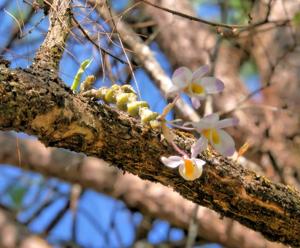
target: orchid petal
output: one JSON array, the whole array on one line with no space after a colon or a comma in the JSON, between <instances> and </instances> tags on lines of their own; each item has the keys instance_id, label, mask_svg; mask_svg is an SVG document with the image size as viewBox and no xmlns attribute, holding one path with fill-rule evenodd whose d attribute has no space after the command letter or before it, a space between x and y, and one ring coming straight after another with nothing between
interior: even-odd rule
<instances>
[{"instance_id":1,"label":"orchid petal","mask_svg":"<svg viewBox=\"0 0 300 248\"><path fill-rule=\"evenodd\" d=\"M180 165L179 168L179 173L185 180L192 181L198 178L202 175L203 167L203 165L206 163L200 159L193 159L191 160L193 168L193 173L191 174L187 173L184 164Z\"/></svg>"},{"instance_id":2,"label":"orchid petal","mask_svg":"<svg viewBox=\"0 0 300 248\"><path fill-rule=\"evenodd\" d=\"M198 109L201 105L200 99L197 97L193 97L191 98L192 104L192 106L196 109Z\"/></svg>"},{"instance_id":3,"label":"orchid petal","mask_svg":"<svg viewBox=\"0 0 300 248\"><path fill-rule=\"evenodd\" d=\"M171 157L166 158L168 157L161 157L161 160L165 166L172 168L175 168L182 164L183 164L183 160L182 157L176 156L169 156Z\"/></svg>"},{"instance_id":4,"label":"orchid petal","mask_svg":"<svg viewBox=\"0 0 300 248\"><path fill-rule=\"evenodd\" d=\"M172 76L172 80L175 85L181 89L186 87L190 82L192 78L192 74L191 70L186 67L181 67L177 69L176 69L173 74Z\"/></svg>"},{"instance_id":5,"label":"orchid petal","mask_svg":"<svg viewBox=\"0 0 300 248\"><path fill-rule=\"evenodd\" d=\"M234 126L238 125L239 121L239 119L235 118L229 118L219 121L218 122L216 125L216 128L223 128L227 127Z\"/></svg>"},{"instance_id":6,"label":"orchid petal","mask_svg":"<svg viewBox=\"0 0 300 248\"><path fill-rule=\"evenodd\" d=\"M200 120L201 121L207 122L210 123L214 123L218 122L219 118L219 115L217 113L213 113L208 115L207 115Z\"/></svg>"},{"instance_id":7,"label":"orchid petal","mask_svg":"<svg viewBox=\"0 0 300 248\"><path fill-rule=\"evenodd\" d=\"M202 66L195 71L192 76L192 80L193 82L200 79L206 74L210 71L210 67L209 65L205 65L203 66Z\"/></svg>"},{"instance_id":8,"label":"orchid petal","mask_svg":"<svg viewBox=\"0 0 300 248\"><path fill-rule=\"evenodd\" d=\"M224 83L218 79L217 79L214 77L205 77L201 79L201 83L205 89L208 94L213 94L218 93L224 90Z\"/></svg>"},{"instance_id":9,"label":"orchid petal","mask_svg":"<svg viewBox=\"0 0 300 248\"><path fill-rule=\"evenodd\" d=\"M202 136L196 141L197 142L193 144L191 148L191 157L193 158L197 157L198 153L199 154L207 148L208 144L208 140L203 136Z\"/></svg>"},{"instance_id":10,"label":"orchid petal","mask_svg":"<svg viewBox=\"0 0 300 248\"><path fill-rule=\"evenodd\" d=\"M166 93L167 97L176 95L177 94L181 92L181 89L175 85L173 85L167 89Z\"/></svg>"},{"instance_id":11,"label":"orchid petal","mask_svg":"<svg viewBox=\"0 0 300 248\"><path fill-rule=\"evenodd\" d=\"M204 160L200 159L197 159L196 158L192 159L194 162L197 168L198 166L199 170L201 167L201 170L204 164L205 166L206 162Z\"/></svg>"},{"instance_id":12,"label":"orchid petal","mask_svg":"<svg viewBox=\"0 0 300 248\"><path fill-rule=\"evenodd\" d=\"M189 124L193 126L197 131L201 133L201 131L205 129L209 129L215 127L215 126L219 119L219 115L215 113L208 115L202 118L200 121L196 122L190 122Z\"/></svg>"},{"instance_id":13,"label":"orchid petal","mask_svg":"<svg viewBox=\"0 0 300 248\"><path fill-rule=\"evenodd\" d=\"M213 140L212 136L210 140L210 141L212 145L215 149L217 151L222 155L225 156L230 156L234 154L235 150L235 143L231 136L226 132L222 130L218 129L216 130L218 137L218 143L214 143Z\"/></svg>"}]
</instances>

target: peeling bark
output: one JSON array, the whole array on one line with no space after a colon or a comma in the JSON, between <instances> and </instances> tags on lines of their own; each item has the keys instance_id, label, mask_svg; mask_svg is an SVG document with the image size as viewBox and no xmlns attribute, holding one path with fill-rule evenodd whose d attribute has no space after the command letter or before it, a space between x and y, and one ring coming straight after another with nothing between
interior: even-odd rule
<instances>
[{"instance_id":1,"label":"peeling bark","mask_svg":"<svg viewBox=\"0 0 300 248\"><path fill-rule=\"evenodd\" d=\"M236 220L254 230L259 231L268 239L295 246L300 246L300 200L299 193L289 187L280 184L276 184L263 177L243 168L233 161L213 153L200 155L207 163L200 179L195 181L185 181L179 175L177 171L161 166L160 155L172 155L172 150L165 143L160 141L160 133L147 126L143 126L135 119L106 105L101 105L93 101L89 101L74 94L55 77L51 78L47 75L29 70L11 70L2 65L0 69L0 90L1 94L0 117L0 129L21 131L31 134L35 134L45 145L65 148L103 159L123 170L154 182L158 182L171 187L187 199L196 203L210 208L225 216ZM176 141L182 149L189 150L194 138L185 133L177 132Z\"/></svg>"}]
</instances>

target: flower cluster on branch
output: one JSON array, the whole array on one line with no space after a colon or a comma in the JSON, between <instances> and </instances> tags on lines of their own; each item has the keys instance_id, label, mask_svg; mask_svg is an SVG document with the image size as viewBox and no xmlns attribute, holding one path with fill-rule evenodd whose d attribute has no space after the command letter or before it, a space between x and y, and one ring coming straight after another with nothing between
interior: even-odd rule
<instances>
[{"instance_id":1,"label":"flower cluster on branch","mask_svg":"<svg viewBox=\"0 0 300 248\"><path fill-rule=\"evenodd\" d=\"M206 76L210 70L209 65L205 65L193 72L185 67L181 67L174 71L172 78L173 85L168 90L167 95L175 98L173 102L167 105L164 109L161 115L151 110L147 102L139 100L137 95L133 88L129 85L119 85L115 84L110 87L102 87L98 89L91 89L94 80L87 80L90 76L80 85L81 92L84 96L91 97L103 101L108 104L113 104L119 109L126 112L133 117L140 117L142 124L149 124L153 128L160 128L165 139L181 156L160 157L162 162L167 167L179 169L179 174L186 180L195 180L201 176L205 162L197 157L202 152L206 150L210 145L223 156L232 156L235 151L235 143L232 138L223 128L237 125L239 121L235 118L229 118L222 120L219 119L219 115L215 113L205 116L197 122L187 122L180 125L175 124L175 121L166 121L165 117L172 109L179 98L181 93L188 95L191 99L192 104L194 108L200 108L201 101L205 100L208 95L220 93L224 90L224 83L220 80L211 76ZM171 130L167 124L185 130L196 131L201 137L191 146L191 154L189 155L175 144ZM85 60L80 67L72 85L72 89L76 90L84 70L88 67L91 62L90 60Z\"/></svg>"},{"instance_id":2,"label":"flower cluster on branch","mask_svg":"<svg viewBox=\"0 0 300 248\"><path fill-rule=\"evenodd\" d=\"M169 141L171 144L182 156L178 156L162 157L161 160L167 167L174 168L179 167L179 173L185 180L195 180L201 176L205 162L205 161L196 158L200 153L206 150L209 144L219 153L224 156L232 156L235 151L235 145L234 141L230 135L222 129L226 127L238 125L238 119L234 118L229 118L222 120L219 119L219 115L215 113L203 117L199 122L189 122L185 123L181 126L176 125L176 127L195 131L200 134L200 138L194 143L191 149L191 156L188 155L177 147L173 140ZM190 97L194 108L199 108L201 104L201 101L205 100L206 96L210 94L214 94L222 92L224 88L224 83L215 77L206 77L205 75L210 72L210 67L208 65L204 65L194 72L185 67L178 68L173 74L172 78L173 86L169 89L168 94L173 96L181 93L185 93Z\"/></svg>"}]
</instances>

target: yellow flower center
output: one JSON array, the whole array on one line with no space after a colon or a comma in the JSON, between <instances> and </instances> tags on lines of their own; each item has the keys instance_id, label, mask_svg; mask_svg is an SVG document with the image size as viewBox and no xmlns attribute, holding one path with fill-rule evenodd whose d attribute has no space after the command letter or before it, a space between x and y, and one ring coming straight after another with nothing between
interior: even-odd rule
<instances>
[{"instance_id":1,"label":"yellow flower center","mask_svg":"<svg viewBox=\"0 0 300 248\"><path fill-rule=\"evenodd\" d=\"M212 129L206 129L202 130L202 133L209 141L211 137L213 143L215 144L219 144L220 142L220 137L216 129L214 128Z\"/></svg>"},{"instance_id":2,"label":"yellow flower center","mask_svg":"<svg viewBox=\"0 0 300 248\"><path fill-rule=\"evenodd\" d=\"M189 178L193 176L195 168L194 167L192 160L188 159L184 159L185 173L188 178L189 176Z\"/></svg>"},{"instance_id":3,"label":"yellow flower center","mask_svg":"<svg viewBox=\"0 0 300 248\"><path fill-rule=\"evenodd\" d=\"M186 87L184 88L184 92L187 93L199 94L203 94L205 91L205 90L202 86L195 83L192 83L190 84Z\"/></svg>"},{"instance_id":4,"label":"yellow flower center","mask_svg":"<svg viewBox=\"0 0 300 248\"><path fill-rule=\"evenodd\" d=\"M204 88L200 85L195 83L191 83L191 84L190 88L191 86L191 91L196 94L203 94L204 92Z\"/></svg>"}]
</instances>

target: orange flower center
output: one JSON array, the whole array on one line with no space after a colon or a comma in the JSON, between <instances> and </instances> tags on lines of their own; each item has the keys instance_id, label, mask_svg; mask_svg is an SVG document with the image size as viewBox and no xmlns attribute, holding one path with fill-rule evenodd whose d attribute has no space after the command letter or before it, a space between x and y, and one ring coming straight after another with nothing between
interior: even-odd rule
<instances>
[{"instance_id":1,"label":"orange flower center","mask_svg":"<svg viewBox=\"0 0 300 248\"><path fill-rule=\"evenodd\" d=\"M192 177L194 173L195 168L194 167L192 160L188 159L184 159L185 173L187 177Z\"/></svg>"},{"instance_id":2,"label":"orange flower center","mask_svg":"<svg viewBox=\"0 0 300 248\"><path fill-rule=\"evenodd\" d=\"M214 144L219 144L220 142L220 137L216 129L214 128L210 129L206 129L202 130L202 134L209 140L211 139Z\"/></svg>"}]
</instances>

